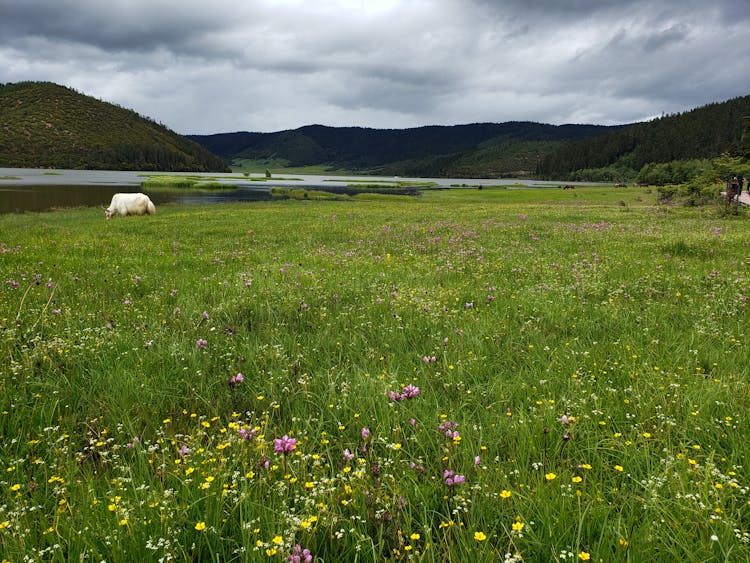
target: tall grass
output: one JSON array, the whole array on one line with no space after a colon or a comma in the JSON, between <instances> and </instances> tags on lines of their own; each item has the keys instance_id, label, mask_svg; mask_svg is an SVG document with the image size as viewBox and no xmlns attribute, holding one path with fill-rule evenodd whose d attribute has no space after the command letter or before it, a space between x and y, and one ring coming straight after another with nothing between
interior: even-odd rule
<instances>
[{"instance_id":1,"label":"tall grass","mask_svg":"<svg viewBox=\"0 0 750 563\"><path fill-rule=\"evenodd\" d=\"M741 561L750 559L748 454L749 278L747 217L721 218L711 210L662 208L643 190L591 188L573 190L456 190L426 193L422 198L379 197L346 201L281 201L196 207L161 207L157 216L103 221L98 212L84 209L0 217L0 437L0 550L5 561L140 560L281 561L294 554L314 560Z\"/></svg>"}]
</instances>

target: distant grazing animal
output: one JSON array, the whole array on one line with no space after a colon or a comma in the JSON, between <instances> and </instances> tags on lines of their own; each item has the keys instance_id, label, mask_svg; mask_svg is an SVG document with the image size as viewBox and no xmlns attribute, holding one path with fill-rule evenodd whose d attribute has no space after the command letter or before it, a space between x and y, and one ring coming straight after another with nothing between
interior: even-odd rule
<instances>
[{"instance_id":1,"label":"distant grazing animal","mask_svg":"<svg viewBox=\"0 0 750 563\"><path fill-rule=\"evenodd\" d=\"M145 215L155 215L156 211L154 205L148 196L142 193L118 193L113 195L110 205L105 211L105 217L109 220L112 216Z\"/></svg>"}]
</instances>

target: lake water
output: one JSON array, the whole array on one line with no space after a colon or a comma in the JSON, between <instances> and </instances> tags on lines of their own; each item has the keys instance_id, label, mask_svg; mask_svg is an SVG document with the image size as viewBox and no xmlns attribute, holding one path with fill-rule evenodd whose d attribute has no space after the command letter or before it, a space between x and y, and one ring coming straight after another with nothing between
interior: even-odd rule
<instances>
[{"instance_id":1,"label":"lake water","mask_svg":"<svg viewBox=\"0 0 750 563\"><path fill-rule=\"evenodd\" d=\"M0 213L37 212L69 207L107 207L114 192L141 192L141 183L154 173L126 171L50 170L34 169L0 168ZM145 190L157 206L165 204L185 205L230 202L249 202L273 199L269 191L274 186L324 190L339 193L354 193L348 185L356 186L360 182L372 183L394 181L421 183L427 181L434 182L440 189L457 185L506 186L522 184L531 187L557 187L561 183L511 179L506 180L480 179L437 179L360 176L313 176L292 174L268 181L253 181L249 178L263 178L260 174L246 177L241 174L199 174L208 180L225 182L234 189L222 190L165 190L151 189ZM196 176L195 172L181 175Z\"/></svg>"}]
</instances>

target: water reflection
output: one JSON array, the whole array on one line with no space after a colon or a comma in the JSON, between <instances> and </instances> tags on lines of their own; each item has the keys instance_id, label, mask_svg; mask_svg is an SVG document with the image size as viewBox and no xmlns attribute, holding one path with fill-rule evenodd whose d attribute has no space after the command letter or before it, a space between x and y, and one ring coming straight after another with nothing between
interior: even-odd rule
<instances>
[{"instance_id":1,"label":"water reflection","mask_svg":"<svg viewBox=\"0 0 750 563\"><path fill-rule=\"evenodd\" d=\"M137 192L142 190L139 186L43 185L13 186L4 186L0 183L0 213L38 212L64 208L87 207L99 207L106 208L114 194L120 192ZM148 195L157 207L164 204L179 204L184 205L213 203L258 201L272 199L268 188L238 188L229 190L214 192L164 190L166 191L149 190Z\"/></svg>"},{"instance_id":2,"label":"water reflection","mask_svg":"<svg viewBox=\"0 0 750 563\"><path fill-rule=\"evenodd\" d=\"M116 192L141 192L141 184L151 173L127 171L50 170L0 168L0 213L37 212L60 208L83 207L106 207ZM388 177L326 176L291 175L287 178L274 178L268 183L237 174L205 174L206 180L225 182L233 187L226 190L214 190L152 189L144 190L156 205L171 204L181 205L260 201L273 199L269 190L274 186L319 190L350 195L373 190L354 187L383 182L385 186L383 191L393 194L416 195L419 189L413 188L394 189L394 181L404 181L418 183L433 182L438 190L457 185L466 186L505 186L523 184L530 187L552 187L558 183L501 179L468 180L464 179L409 179ZM185 175L196 176L193 172Z\"/></svg>"}]
</instances>

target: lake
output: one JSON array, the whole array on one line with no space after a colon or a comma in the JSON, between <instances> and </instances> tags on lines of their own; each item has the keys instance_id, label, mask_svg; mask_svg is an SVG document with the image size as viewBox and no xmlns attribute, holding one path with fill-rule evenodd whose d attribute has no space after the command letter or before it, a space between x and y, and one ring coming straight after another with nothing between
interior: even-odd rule
<instances>
[{"instance_id":1,"label":"lake","mask_svg":"<svg viewBox=\"0 0 750 563\"><path fill-rule=\"evenodd\" d=\"M38 212L71 207L107 207L114 192L141 192L141 183L156 173L129 171L56 170L7 168L0 168L0 213ZM513 179L437 179L364 176L317 176L292 174L263 182L264 174L254 174L247 177L241 174L187 173L162 173L171 176L203 176L208 181L220 181L228 184L228 190L152 189L145 190L157 206L168 204L183 205L234 202L252 202L272 199L270 192L271 187L292 187L350 194L358 192L354 187L359 183L395 182L435 183L437 188L448 188L459 185L494 187L504 186L557 187L561 183ZM391 188L388 193L396 193L397 189Z\"/></svg>"}]
</instances>

